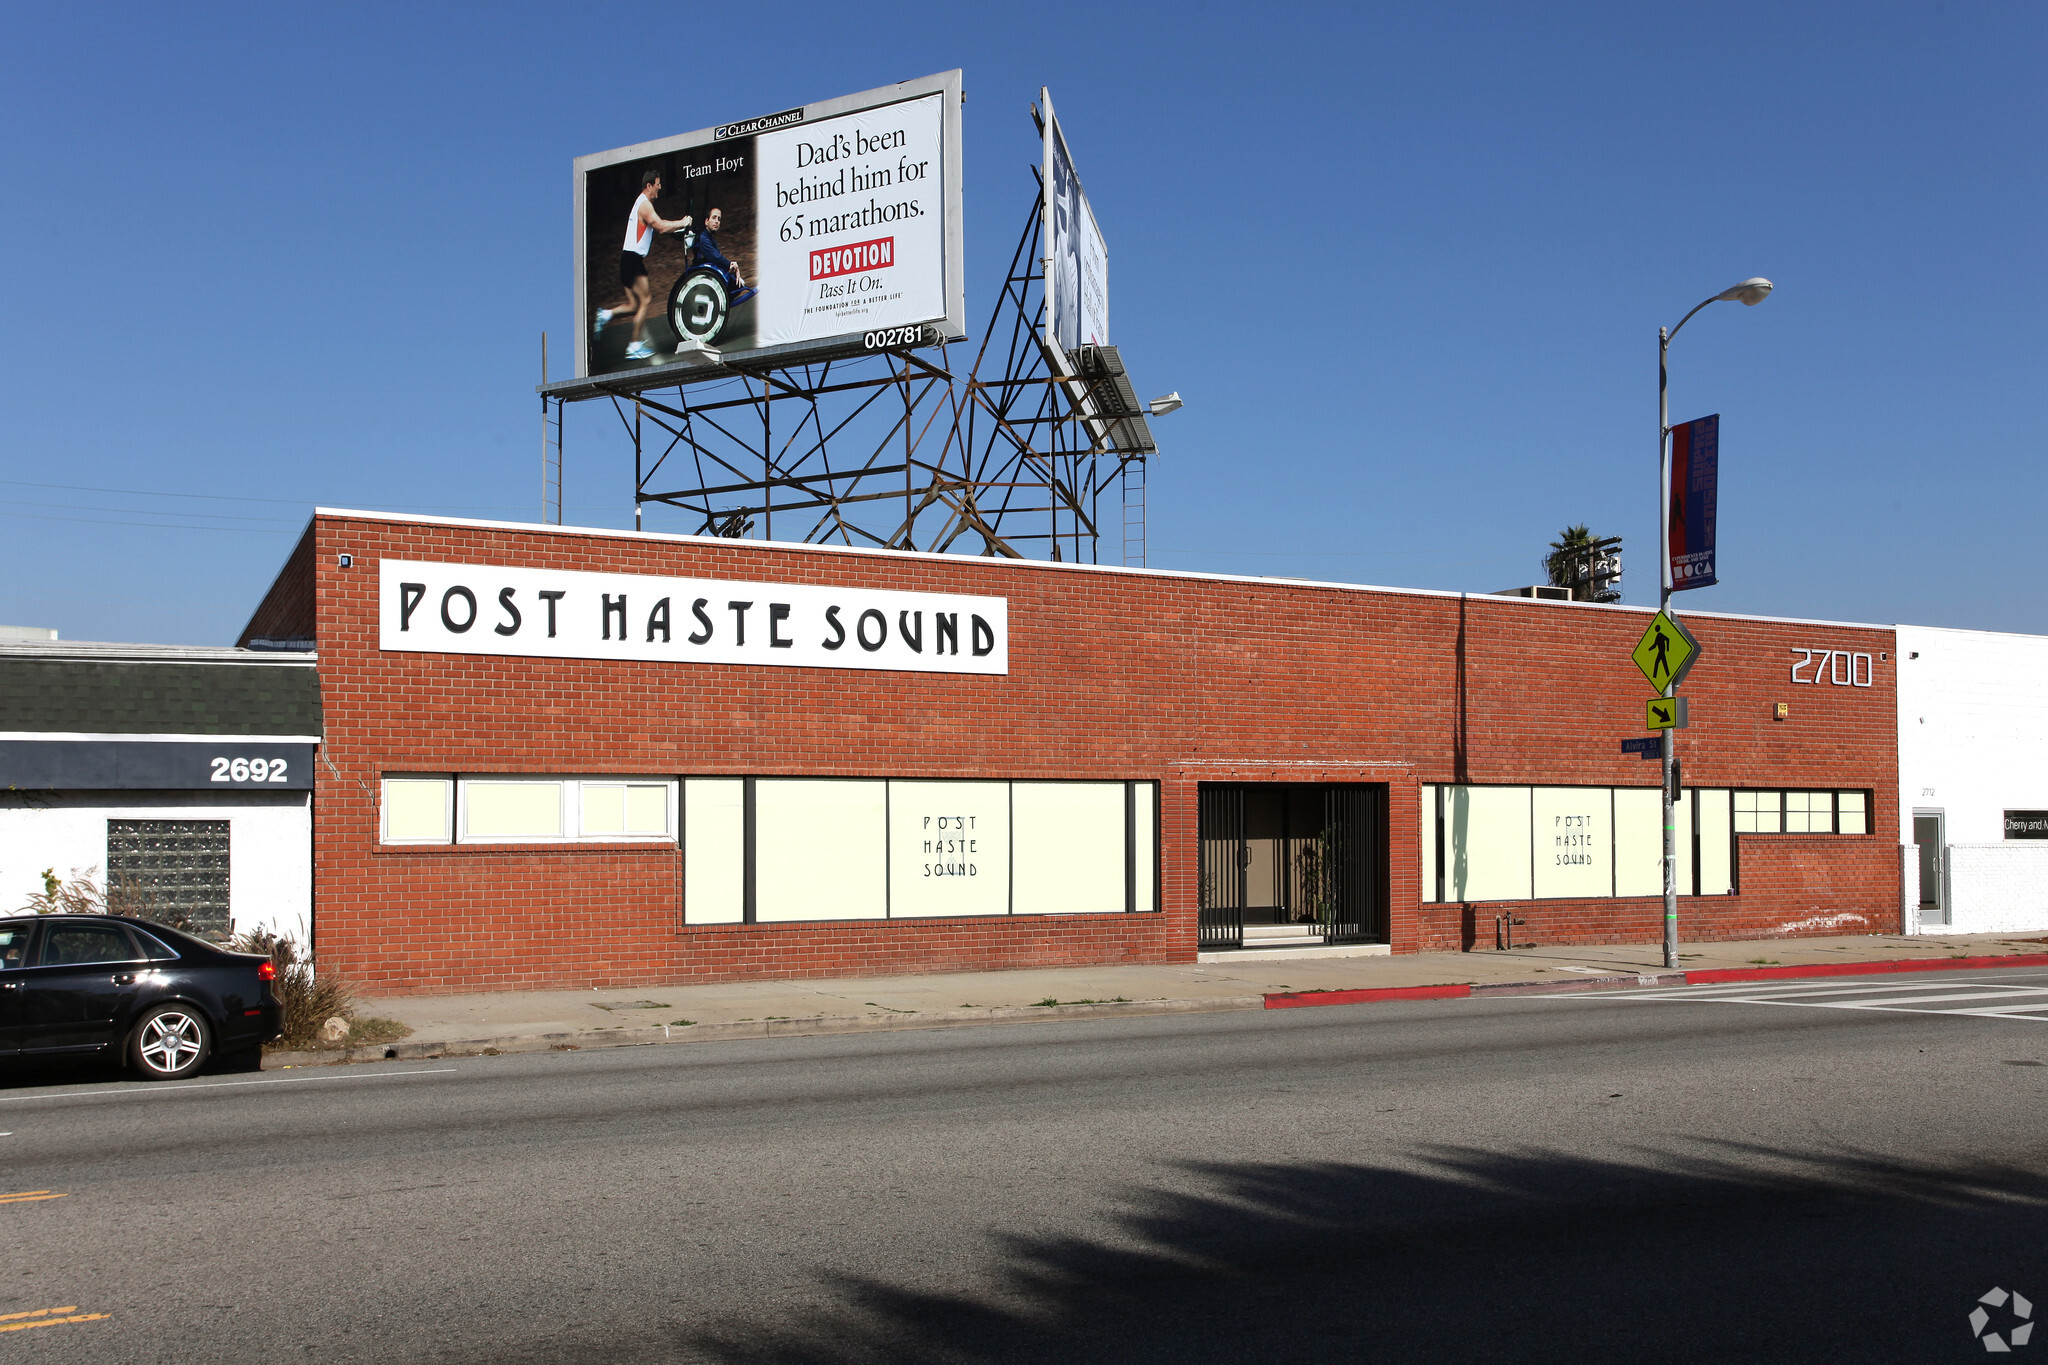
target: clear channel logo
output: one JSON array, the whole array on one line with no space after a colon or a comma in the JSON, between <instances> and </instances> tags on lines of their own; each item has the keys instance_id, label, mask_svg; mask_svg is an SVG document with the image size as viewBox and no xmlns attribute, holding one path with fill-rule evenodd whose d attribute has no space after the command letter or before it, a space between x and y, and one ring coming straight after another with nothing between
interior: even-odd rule
<instances>
[{"instance_id":1,"label":"clear channel logo","mask_svg":"<svg viewBox=\"0 0 2048 1365\"><path fill-rule=\"evenodd\" d=\"M1988 1353L2009 1353L2014 1348L2029 1344L2033 1327L2031 1302L2016 1291L2009 1292L1999 1287L1994 1287L1979 1298L1968 1319L1973 1334ZM1995 1319L1990 1309L2001 1310Z\"/></svg>"}]
</instances>

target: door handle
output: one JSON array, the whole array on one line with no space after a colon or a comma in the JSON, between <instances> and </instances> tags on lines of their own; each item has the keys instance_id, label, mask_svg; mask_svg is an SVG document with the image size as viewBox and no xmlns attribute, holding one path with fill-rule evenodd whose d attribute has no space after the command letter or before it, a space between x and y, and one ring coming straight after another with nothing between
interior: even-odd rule
<instances>
[{"instance_id":1,"label":"door handle","mask_svg":"<svg viewBox=\"0 0 2048 1365\"><path fill-rule=\"evenodd\" d=\"M137 976L133 973L118 973L113 975L112 980L114 984L121 985L125 985L134 984Z\"/></svg>"}]
</instances>

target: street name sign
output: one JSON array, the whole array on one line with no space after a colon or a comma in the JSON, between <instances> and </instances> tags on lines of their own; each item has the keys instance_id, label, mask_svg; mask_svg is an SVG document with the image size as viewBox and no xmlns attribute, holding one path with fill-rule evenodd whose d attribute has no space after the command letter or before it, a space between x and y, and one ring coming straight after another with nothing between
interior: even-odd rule
<instances>
[{"instance_id":1,"label":"street name sign","mask_svg":"<svg viewBox=\"0 0 2048 1365\"><path fill-rule=\"evenodd\" d=\"M1701 647L1683 624L1663 609L1653 618L1630 656L1651 685L1661 691L1682 682L1699 655Z\"/></svg>"},{"instance_id":2,"label":"street name sign","mask_svg":"<svg viewBox=\"0 0 2048 1365\"><path fill-rule=\"evenodd\" d=\"M1634 753L1646 760L1661 759L1662 737L1631 738L1620 742L1623 753Z\"/></svg>"},{"instance_id":3,"label":"street name sign","mask_svg":"<svg viewBox=\"0 0 2048 1365\"><path fill-rule=\"evenodd\" d=\"M1687 728L1689 724L1689 706L1686 699L1677 697L1667 698L1651 698L1646 704L1646 728L1654 730Z\"/></svg>"}]
</instances>

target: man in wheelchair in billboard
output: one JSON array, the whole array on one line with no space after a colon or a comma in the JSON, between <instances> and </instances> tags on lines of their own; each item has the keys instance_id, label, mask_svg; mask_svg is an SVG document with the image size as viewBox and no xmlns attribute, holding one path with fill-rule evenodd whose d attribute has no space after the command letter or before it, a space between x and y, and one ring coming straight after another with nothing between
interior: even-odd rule
<instances>
[{"instance_id":1,"label":"man in wheelchair in billboard","mask_svg":"<svg viewBox=\"0 0 2048 1365\"><path fill-rule=\"evenodd\" d=\"M716 343L724 331L730 309L755 297L759 288L747 285L735 264L721 252L713 235L722 225L722 211L715 206L706 212L701 229L693 231L687 225L677 231L688 254L686 268L674 285L668 303L669 316L679 339L678 352L696 345L710 346Z\"/></svg>"}]
</instances>

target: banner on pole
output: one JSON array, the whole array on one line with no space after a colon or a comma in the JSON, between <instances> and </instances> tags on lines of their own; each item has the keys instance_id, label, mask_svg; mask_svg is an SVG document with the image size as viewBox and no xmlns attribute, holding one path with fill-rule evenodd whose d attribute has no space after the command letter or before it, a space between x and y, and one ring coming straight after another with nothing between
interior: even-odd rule
<instances>
[{"instance_id":1,"label":"banner on pole","mask_svg":"<svg viewBox=\"0 0 2048 1365\"><path fill-rule=\"evenodd\" d=\"M1718 413L1678 425L1671 431L1672 447L1669 535L1670 577L1673 591L1709 586L1716 583L1716 524L1718 489Z\"/></svg>"}]
</instances>

